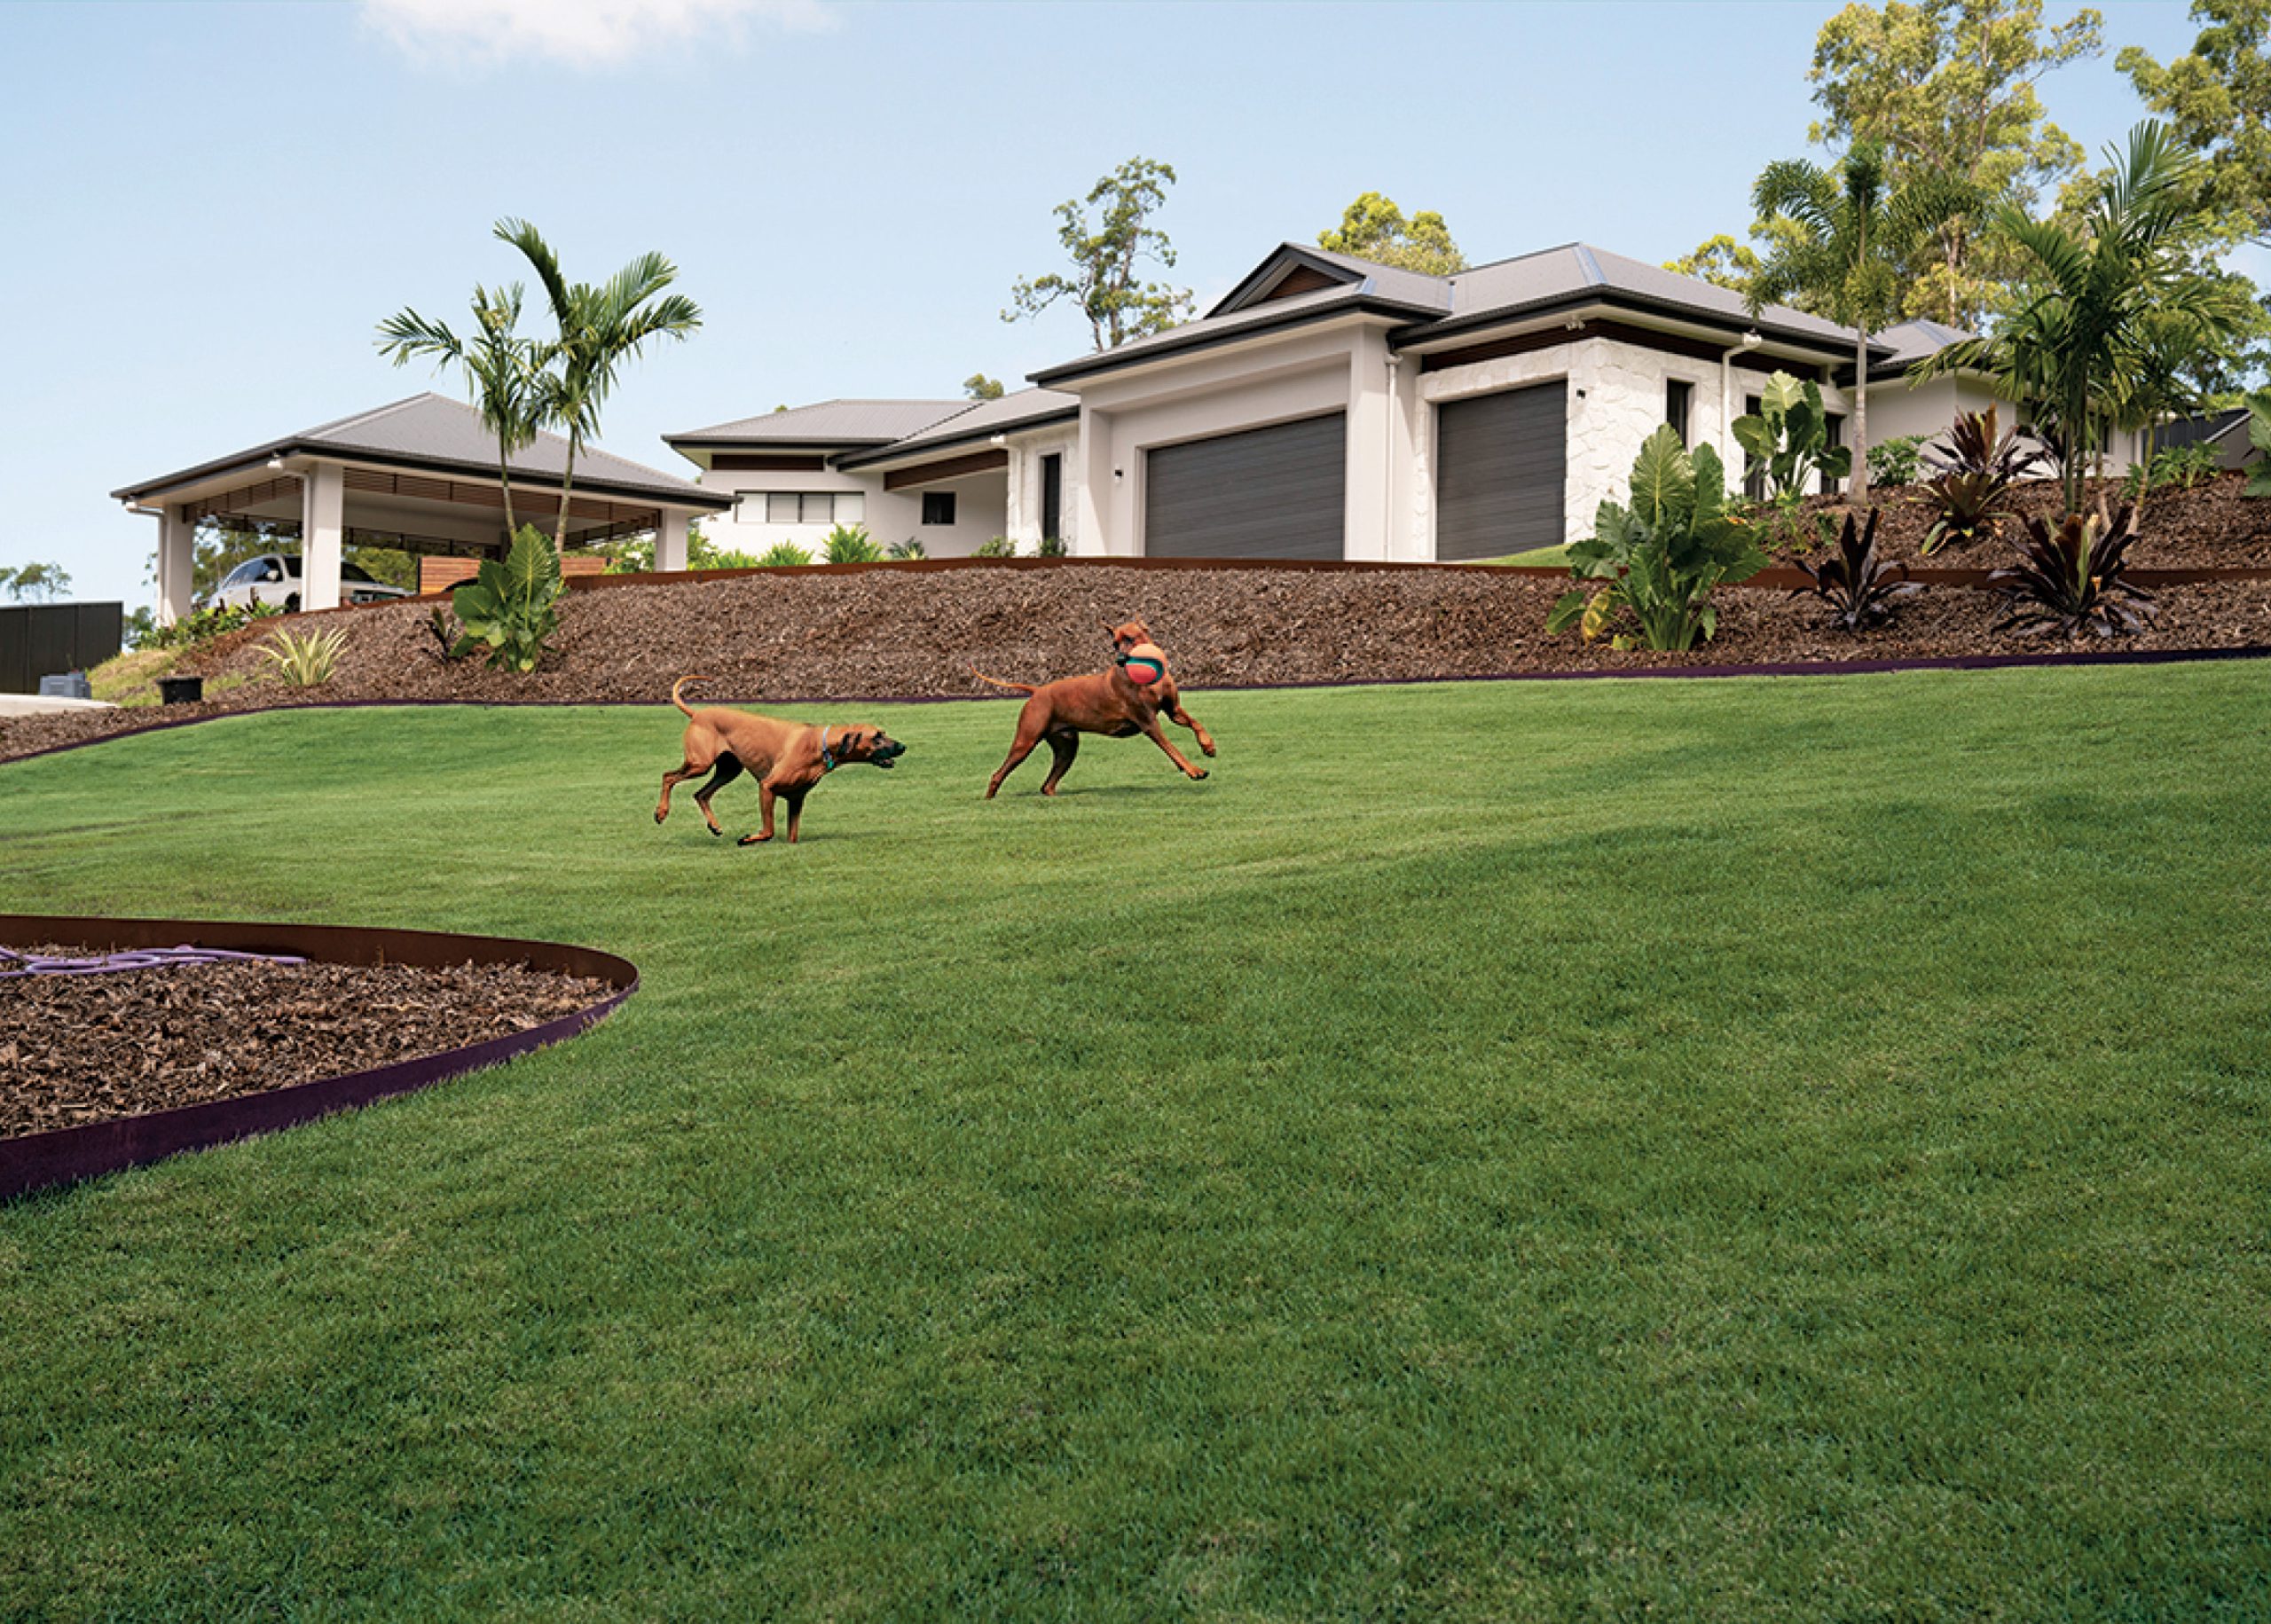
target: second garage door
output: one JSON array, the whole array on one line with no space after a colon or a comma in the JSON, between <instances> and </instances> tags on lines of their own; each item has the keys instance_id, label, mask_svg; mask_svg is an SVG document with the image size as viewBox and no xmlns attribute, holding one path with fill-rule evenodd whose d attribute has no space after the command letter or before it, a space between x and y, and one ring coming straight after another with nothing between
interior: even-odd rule
<instances>
[{"instance_id":1,"label":"second garage door","mask_svg":"<svg viewBox=\"0 0 2271 1624\"><path fill-rule=\"evenodd\" d=\"M1516 552L1560 545L1564 540L1563 494L1567 435L1566 383L1548 383L1442 404L1437 411L1436 557L1439 561L1500 557Z\"/></svg>"},{"instance_id":2,"label":"second garage door","mask_svg":"<svg viewBox=\"0 0 2271 1624\"><path fill-rule=\"evenodd\" d=\"M1345 412L1329 415L1148 451L1145 475L1144 551L1149 556L1337 560L1343 557L1346 443Z\"/></svg>"}]
</instances>

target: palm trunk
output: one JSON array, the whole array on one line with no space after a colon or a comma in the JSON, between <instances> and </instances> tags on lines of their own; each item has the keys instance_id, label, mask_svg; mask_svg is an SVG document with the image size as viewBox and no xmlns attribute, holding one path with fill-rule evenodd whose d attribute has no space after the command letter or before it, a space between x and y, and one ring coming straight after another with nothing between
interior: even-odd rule
<instances>
[{"instance_id":1,"label":"palm trunk","mask_svg":"<svg viewBox=\"0 0 2271 1624\"><path fill-rule=\"evenodd\" d=\"M505 440L499 437L499 459L500 479L508 542L518 532L515 516L509 474L509 461Z\"/></svg>"},{"instance_id":2,"label":"palm trunk","mask_svg":"<svg viewBox=\"0 0 2271 1624\"><path fill-rule=\"evenodd\" d=\"M1866 462L1867 441L1866 412L1868 333L1862 330L1857 337L1856 357L1856 381L1853 419L1852 464L1849 499L1856 506L1866 505L1869 491L1869 475Z\"/></svg>"},{"instance_id":3,"label":"palm trunk","mask_svg":"<svg viewBox=\"0 0 2271 1624\"><path fill-rule=\"evenodd\" d=\"M579 436L572 428L568 437L568 451L554 534L555 553L564 557L565 535L569 519L569 506L572 487L573 474Z\"/></svg>"}]
</instances>

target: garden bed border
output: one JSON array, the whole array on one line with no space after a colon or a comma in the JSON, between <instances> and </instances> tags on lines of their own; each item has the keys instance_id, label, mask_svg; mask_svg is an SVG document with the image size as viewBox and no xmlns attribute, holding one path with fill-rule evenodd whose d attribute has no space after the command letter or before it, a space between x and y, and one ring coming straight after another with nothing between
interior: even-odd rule
<instances>
[{"instance_id":1,"label":"garden bed border","mask_svg":"<svg viewBox=\"0 0 2271 1624\"><path fill-rule=\"evenodd\" d=\"M639 988L637 967L617 955L578 945L421 930L272 922L187 921L0 914L0 945L62 944L112 950L176 945L186 941L236 951L295 954L326 962L444 968L468 962L523 962L540 970L601 980L613 989L606 998L527 1030L364 1071L130 1117L0 1139L0 1203L39 1190L276 1131L476 1071L577 1035L606 1016Z\"/></svg>"}]
</instances>

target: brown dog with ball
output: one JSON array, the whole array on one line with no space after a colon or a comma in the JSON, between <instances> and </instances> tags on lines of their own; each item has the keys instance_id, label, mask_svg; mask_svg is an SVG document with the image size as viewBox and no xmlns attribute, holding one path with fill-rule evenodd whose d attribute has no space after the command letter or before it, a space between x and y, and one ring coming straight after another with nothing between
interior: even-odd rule
<instances>
[{"instance_id":1,"label":"brown dog with ball","mask_svg":"<svg viewBox=\"0 0 2271 1624\"><path fill-rule=\"evenodd\" d=\"M1141 619L1116 626L1103 622L1114 644L1115 656L1112 669L1036 686L1002 681L970 668L972 676L994 686L1027 694L1010 753L989 783L985 798L993 799L1006 779L1045 738L1052 749L1053 764L1041 793L1051 796L1077 757L1080 734L1088 732L1122 739L1142 734L1153 741L1190 780L1205 780L1208 773L1185 758L1164 733L1159 719L1161 714L1191 731L1206 757L1217 755L1215 741L1183 708L1165 658Z\"/></svg>"}]
</instances>

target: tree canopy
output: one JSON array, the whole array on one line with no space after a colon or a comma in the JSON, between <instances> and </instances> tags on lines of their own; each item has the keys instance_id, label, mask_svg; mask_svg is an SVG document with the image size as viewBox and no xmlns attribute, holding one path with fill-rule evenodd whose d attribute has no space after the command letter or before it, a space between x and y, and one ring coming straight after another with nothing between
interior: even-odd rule
<instances>
[{"instance_id":1,"label":"tree canopy","mask_svg":"<svg viewBox=\"0 0 2271 1624\"><path fill-rule=\"evenodd\" d=\"M963 381L963 388L970 399L978 401L991 401L1002 398L1006 391L1002 382L979 372L972 374Z\"/></svg>"},{"instance_id":2,"label":"tree canopy","mask_svg":"<svg viewBox=\"0 0 2271 1624\"><path fill-rule=\"evenodd\" d=\"M1424 210L1407 220L1398 204L1379 192L1364 192L1345 209L1340 227L1321 232L1316 240L1322 248L1429 275L1448 276L1466 270L1466 261L1440 213Z\"/></svg>"},{"instance_id":3,"label":"tree canopy","mask_svg":"<svg viewBox=\"0 0 2271 1624\"><path fill-rule=\"evenodd\" d=\"M2271 245L2271 0L2195 0L2189 16L2203 27L2190 52L2163 66L2140 47L2125 48L2116 62L2149 107L2166 116L2179 138L2204 154L2204 201L2231 218L2230 232Z\"/></svg>"},{"instance_id":4,"label":"tree canopy","mask_svg":"<svg viewBox=\"0 0 2271 1624\"><path fill-rule=\"evenodd\" d=\"M1172 166L1137 156L1124 162L1113 173L1099 179L1084 199L1069 200L1057 207L1058 239L1071 263L1072 271L1019 279L1012 288L1013 309L1000 313L1006 323L1037 316L1063 298L1073 300L1090 324L1095 348L1100 351L1177 325L1188 316L1193 303L1190 290L1142 279L1138 266L1147 260L1167 269L1175 264L1175 255L1167 233L1148 223L1166 202L1166 187L1177 180Z\"/></svg>"},{"instance_id":5,"label":"tree canopy","mask_svg":"<svg viewBox=\"0 0 2271 1624\"><path fill-rule=\"evenodd\" d=\"M1665 263L1663 268L1679 274L1689 276L1736 292L1747 294L1762 264L1756 251L1726 233L1719 233L1704 241L1687 255Z\"/></svg>"}]
</instances>

